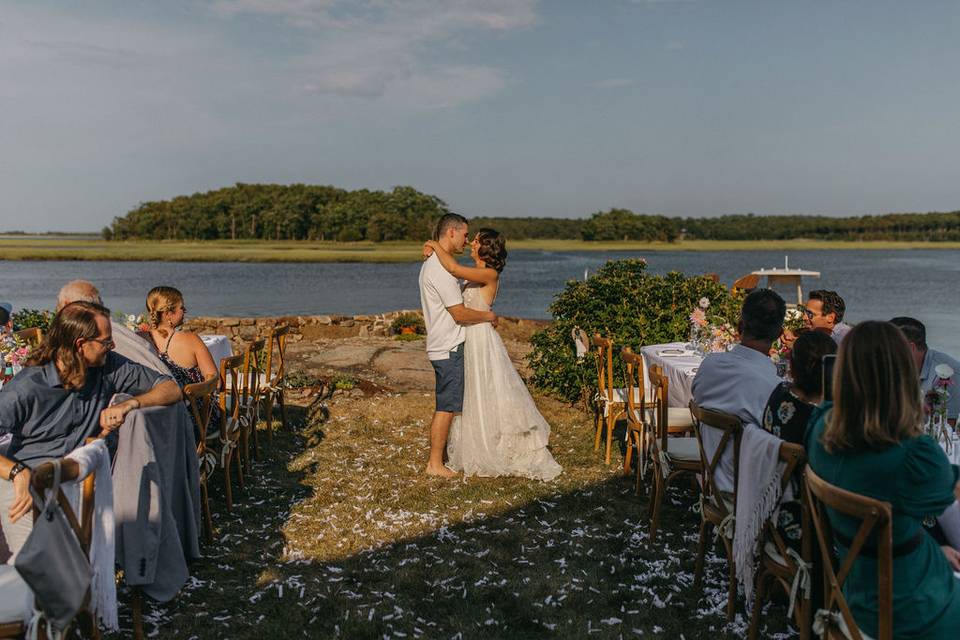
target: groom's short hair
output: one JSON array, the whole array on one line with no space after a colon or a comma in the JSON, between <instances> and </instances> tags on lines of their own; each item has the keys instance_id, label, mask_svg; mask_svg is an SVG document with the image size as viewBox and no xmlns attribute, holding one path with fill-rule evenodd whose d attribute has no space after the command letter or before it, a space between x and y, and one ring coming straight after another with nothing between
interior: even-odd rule
<instances>
[{"instance_id":1,"label":"groom's short hair","mask_svg":"<svg viewBox=\"0 0 960 640\"><path fill-rule=\"evenodd\" d=\"M456 228L464 225L468 225L468 220L462 215L454 213L445 213L438 221L434 229L433 240L438 241L446 233L447 229L452 227Z\"/></svg>"}]
</instances>

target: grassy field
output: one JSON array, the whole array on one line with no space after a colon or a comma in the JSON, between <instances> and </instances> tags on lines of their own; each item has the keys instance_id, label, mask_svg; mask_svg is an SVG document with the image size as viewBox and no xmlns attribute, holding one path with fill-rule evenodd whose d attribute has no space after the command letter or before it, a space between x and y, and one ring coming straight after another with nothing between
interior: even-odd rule
<instances>
[{"instance_id":1,"label":"grassy field","mask_svg":"<svg viewBox=\"0 0 960 640\"><path fill-rule=\"evenodd\" d=\"M0 258L10 260L184 261L229 262L414 262L420 259L420 242L348 243L293 241L217 241L195 242L171 241L109 242L89 237L81 238L69 236L0 236ZM686 241L673 243L603 242L587 242L571 240L521 240L509 242L508 248L552 251L731 251L838 249L959 249L960 243L891 242L842 242L797 239L786 241Z\"/></svg>"},{"instance_id":2,"label":"grassy field","mask_svg":"<svg viewBox=\"0 0 960 640\"><path fill-rule=\"evenodd\" d=\"M206 558L192 566L192 579L176 600L163 605L147 603L147 637L206 640L216 638L614 638L635 637L743 639L748 624L742 611L731 625L725 622L724 560L711 552L703 597L692 588L698 516L692 511L694 496L685 482L668 497L664 515L665 528L654 545L647 537L646 499L637 498L615 464L608 468L593 450L590 415L545 397L535 399L554 429L550 446L565 472L550 484L516 478L438 480L422 475L432 394L408 393L333 399L326 423L304 424L303 411L296 411L297 431L280 434L255 468L255 475L230 515L223 510L221 477L211 479L217 532L215 544L205 549ZM763 637L793 638L781 605L770 605L764 615ZM127 595L121 595L121 637L129 637Z\"/></svg>"}]
</instances>

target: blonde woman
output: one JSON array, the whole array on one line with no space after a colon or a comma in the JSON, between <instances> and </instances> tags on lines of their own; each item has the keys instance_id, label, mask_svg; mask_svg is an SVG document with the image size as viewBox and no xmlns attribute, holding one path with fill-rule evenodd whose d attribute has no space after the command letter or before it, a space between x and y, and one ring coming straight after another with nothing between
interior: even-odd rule
<instances>
[{"instance_id":1,"label":"blonde woman","mask_svg":"<svg viewBox=\"0 0 960 640\"><path fill-rule=\"evenodd\" d=\"M181 292L173 287L159 286L152 289L147 295L146 306L150 330L142 335L150 340L156 349L160 358L168 367L181 388L189 384L200 382L212 376L218 376L217 366L206 346L198 335L192 332L179 330L183 323L186 310ZM215 425L214 419L218 416L213 416L210 423Z\"/></svg>"},{"instance_id":2,"label":"blonde woman","mask_svg":"<svg viewBox=\"0 0 960 640\"><path fill-rule=\"evenodd\" d=\"M959 491L957 467L950 464L941 447L921 430L923 412L916 368L904 335L890 322L865 321L852 328L840 345L833 382L834 403L824 403L812 416L807 446L810 467L825 481L847 490L892 504L893 528L893 610L894 638L956 639L960 623L960 582L952 573L960 568L960 553L948 546L941 547L924 529L922 520L939 516L954 503ZM859 627L872 637L877 637L876 546L856 558L844 586L844 592ZM855 521L828 511L841 557L858 531Z\"/></svg>"}]
</instances>

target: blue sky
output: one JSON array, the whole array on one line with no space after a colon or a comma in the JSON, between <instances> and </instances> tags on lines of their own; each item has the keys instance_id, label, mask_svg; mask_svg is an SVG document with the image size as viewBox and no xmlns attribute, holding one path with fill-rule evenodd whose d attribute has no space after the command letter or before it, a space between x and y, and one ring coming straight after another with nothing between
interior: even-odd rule
<instances>
[{"instance_id":1,"label":"blue sky","mask_svg":"<svg viewBox=\"0 0 960 640\"><path fill-rule=\"evenodd\" d=\"M843 214L960 209L960 91L959 2L737 2L682 0L504 1L362 0L279 0L0 2L0 230L96 230L140 202L246 182L302 182L381 190L405 183L443 198L453 209L471 215L583 216L616 206L640 212L698 216L745 212Z\"/></svg>"}]
</instances>

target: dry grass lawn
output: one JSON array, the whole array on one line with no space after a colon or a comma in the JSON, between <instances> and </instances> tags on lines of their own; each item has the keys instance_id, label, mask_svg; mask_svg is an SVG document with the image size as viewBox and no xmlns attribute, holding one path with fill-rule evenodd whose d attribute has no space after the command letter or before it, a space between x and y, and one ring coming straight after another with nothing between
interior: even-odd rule
<instances>
[{"instance_id":1,"label":"dry grass lawn","mask_svg":"<svg viewBox=\"0 0 960 640\"><path fill-rule=\"evenodd\" d=\"M691 510L694 500L688 486L679 487L667 502L664 531L653 546L646 535L646 499L638 499L615 465L607 468L593 450L589 415L542 396L536 400L553 427L551 447L565 471L555 482L543 483L516 478L439 480L422 475L433 398L427 393L337 398L330 402L327 422L303 425L304 411L297 412L297 432L279 434L256 467L256 475L231 515L223 509L221 478L213 477L217 538L206 559L194 566L192 581L174 603L148 605L147 634L159 638L617 638L647 636L667 638L743 638L747 623L742 612L733 624L725 624L724 560L710 555L704 598L693 592L692 579L698 517ZM782 605L771 605L765 618L771 637L790 637Z\"/></svg>"}]
</instances>

